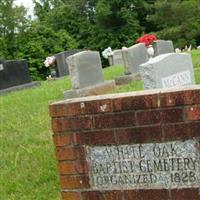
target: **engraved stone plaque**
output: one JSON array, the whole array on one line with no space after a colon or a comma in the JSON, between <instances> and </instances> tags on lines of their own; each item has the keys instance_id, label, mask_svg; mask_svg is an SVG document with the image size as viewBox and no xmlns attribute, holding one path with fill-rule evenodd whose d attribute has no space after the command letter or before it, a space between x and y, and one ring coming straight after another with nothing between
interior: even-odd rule
<instances>
[{"instance_id":1,"label":"engraved stone plaque","mask_svg":"<svg viewBox=\"0 0 200 200\"><path fill-rule=\"evenodd\" d=\"M106 190L114 189L118 190L125 189L159 189L164 188L168 189L173 188L183 188L200 187L200 165L199 142L195 140L188 140L186 141L178 141L162 143L135 144L111 146L93 147L87 147L87 159L89 164L90 174L90 184L93 189Z\"/></svg>"}]
</instances>

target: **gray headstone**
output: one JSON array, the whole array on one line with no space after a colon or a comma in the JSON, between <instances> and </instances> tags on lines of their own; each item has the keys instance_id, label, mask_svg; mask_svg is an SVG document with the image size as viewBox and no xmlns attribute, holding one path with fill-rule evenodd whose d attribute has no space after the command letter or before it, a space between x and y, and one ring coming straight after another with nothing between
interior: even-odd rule
<instances>
[{"instance_id":1,"label":"gray headstone","mask_svg":"<svg viewBox=\"0 0 200 200\"><path fill-rule=\"evenodd\" d=\"M67 61L66 63L66 58L72 55L81 51L83 50L70 50L68 51L61 52L59 53L54 55L56 58L56 71L57 77L61 77L64 76L69 75L69 71Z\"/></svg>"},{"instance_id":2,"label":"gray headstone","mask_svg":"<svg viewBox=\"0 0 200 200\"><path fill-rule=\"evenodd\" d=\"M132 47L124 49L122 49L122 53L125 67L125 74L131 74L133 73L138 74L139 72L139 65L140 65L148 61L148 58L147 49L145 45L146 44L141 43L139 44L133 45Z\"/></svg>"},{"instance_id":3,"label":"gray headstone","mask_svg":"<svg viewBox=\"0 0 200 200\"><path fill-rule=\"evenodd\" d=\"M174 51L173 42L170 40L158 40L153 43L154 53L154 57L162 54L169 53L174 53Z\"/></svg>"},{"instance_id":4,"label":"gray headstone","mask_svg":"<svg viewBox=\"0 0 200 200\"><path fill-rule=\"evenodd\" d=\"M71 56L66 59L69 66L69 69L72 82L72 88L74 89L78 89L94 85L100 83L104 81L103 77L101 60L100 57L99 52L91 51L85 51L78 53Z\"/></svg>"},{"instance_id":5,"label":"gray headstone","mask_svg":"<svg viewBox=\"0 0 200 200\"><path fill-rule=\"evenodd\" d=\"M122 55L122 50L118 49L120 50L114 50L113 53L113 61L114 65L124 65L124 63Z\"/></svg>"},{"instance_id":6,"label":"gray headstone","mask_svg":"<svg viewBox=\"0 0 200 200\"><path fill-rule=\"evenodd\" d=\"M0 90L15 86L24 84L32 82L29 74L28 65L26 60L14 60L6 61L0 60Z\"/></svg>"},{"instance_id":7,"label":"gray headstone","mask_svg":"<svg viewBox=\"0 0 200 200\"><path fill-rule=\"evenodd\" d=\"M151 59L147 63L140 65L140 73L144 86L145 89L166 88L181 86L195 84L195 81L193 68L191 56L190 54L184 54L171 53L167 54L163 54Z\"/></svg>"}]
</instances>

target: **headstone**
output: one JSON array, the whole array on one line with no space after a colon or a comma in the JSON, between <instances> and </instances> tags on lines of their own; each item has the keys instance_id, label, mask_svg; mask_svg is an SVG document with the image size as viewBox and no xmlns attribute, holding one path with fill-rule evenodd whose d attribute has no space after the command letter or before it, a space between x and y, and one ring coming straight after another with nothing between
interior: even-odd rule
<instances>
[{"instance_id":1,"label":"headstone","mask_svg":"<svg viewBox=\"0 0 200 200\"><path fill-rule=\"evenodd\" d=\"M56 57L56 71L57 77L61 77L64 76L69 75L69 71L67 61L66 63L66 58L72 55L81 51L83 50L69 50L67 51L61 52L57 54L53 55Z\"/></svg>"},{"instance_id":2,"label":"headstone","mask_svg":"<svg viewBox=\"0 0 200 200\"><path fill-rule=\"evenodd\" d=\"M26 60L11 60L7 61L3 60L0 60L0 93L6 93L8 92L26 88L34 86L39 85L39 82L31 82L31 79L29 74L28 65Z\"/></svg>"},{"instance_id":3,"label":"headstone","mask_svg":"<svg viewBox=\"0 0 200 200\"><path fill-rule=\"evenodd\" d=\"M154 53L154 57L159 55L169 53L173 53L174 51L173 42L170 40L158 40L153 43Z\"/></svg>"},{"instance_id":4,"label":"headstone","mask_svg":"<svg viewBox=\"0 0 200 200\"><path fill-rule=\"evenodd\" d=\"M101 60L100 57L99 52L91 51L84 51L79 53L78 53L71 56L67 58L67 62L69 66L69 69L72 82L72 88L74 89L78 89L94 85L100 83L104 81L103 77Z\"/></svg>"},{"instance_id":5,"label":"headstone","mask_svg":"<svg viewBox=\"0 0 200 200\"><path fill-rule=\"evenodd\" d=\"M147 63L140 65L140 73L144 86L145 89L166 88L175 87L194 84L195 82L194 73L191 56L190 54L186 54L168 53L170 54L166 54L160 55L148 61Z\"/></svg>"},{"instance_id":6,"label":"headstone","mask_svg":"<svg viewBox=\"0 0 200 200\"><path fill-rule=\"evenodd\" d=\"M66 59L67 62L69 66L69 70L72 83L72 90L71 90L64 92L64 99L79 97L103 94L115 88L115 83L113 80L109 81L104 81L102 70L102 66L99 52L93 51L84 51L79 53L78 53L71 56Z\"/></svg>"},{"instance_id":7,"label":"headstone","mask_svg":"<svg viewBox=\"0 0 200 200\"><path fill-rule=\"evenodd\" d=\"M31 80L28 69L28 65L26 60L13 60L9 61L4 61L0 63L1 68L0 73L0 89L3 89L18 85L19 85L31 82Z\"/></svg>"},{"instance_id":8,"label":"headstone","mask_svg":"<svg viewBox=\"0 0 200 200\"><path fill-rule=\"evenodd\" d=\"M147 49L145 45L146 44L140 43L138 44L131 46L133 47L123 49L122 51L125 68L125 74L138 74L139 72L139 65L140 65L148 61L148 58Z\"/></svg>"},{"instance_id":9,"label":"headstone","mask_svg":"<svg viewBox=\"0 0 200 200\"><path fill-rule=\"evenodd\" d=\"M123 57L122 54L122 50L118 49L119 50L114 50L113 53L113 61L114 65L124 65Z\"/></svg>"}]
</instances>

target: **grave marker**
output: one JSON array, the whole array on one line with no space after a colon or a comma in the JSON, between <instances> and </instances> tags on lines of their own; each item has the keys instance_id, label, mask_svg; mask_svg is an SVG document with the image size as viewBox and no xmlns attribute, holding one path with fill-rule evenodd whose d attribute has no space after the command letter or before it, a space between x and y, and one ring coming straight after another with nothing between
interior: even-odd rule
<instances>
[{"instance_id":1,"label":"grave marker","mask_svg":"<svg viewBox=\"0 0 200 200\"><path fill-rule=\"evenodd\" d=\"M122 50L120 49L116 50L114 50L113 53L113 61L114 65L124 65L123 57L122 54Z\"/></svg>"},{"instance_id":2,"label":"grave marker","mask_svg":"<svg viewBox=\"0 0 200 200\"><path fill-rule=\"evenodd\" d=\"M174 51L173 42L170 40L155 40L157 41L153 42L154 53L154 57L155 57L162 54L170 53L174 53Z\"/></svg>"},{"instance_id":3,"label":"grave marker","mask_svg":"<svg viewBox=\"0 0 200 200\"><path fill-rule=\"evenodd\" d=\"M140 65L148 61L148 58L147 49L145 45L146 44L141 43L139 44L133 45L132 47L126 48L122 50L123 57L124 61L125 69L125 74L138 74L139 72L139 65Z\"/></svg>"},{"instance_id":4,"label":"grave marker","mask_svg":"<svg viewBox=\"0 0 200 200\"><path fill-rule=\"evenodd\" d=\"M66 58L83 50L69 50L67 51L61 52L57 54L55 54L56 60L56 72L58 77L60 77L64 76L69 75L69 71L67 61L66 63Z\"/></svg>"},{"instance_id":5,"label":"grave marker","mask_svg":"<svg viewBox=\"0 0 200 200\"><path fill-rule=\"evenodd\" d=\"M3 93L28 87L31 87L39 84L39 82L31 82L31 79L29 74L28 65L26 60L10 60L6 61L2 60L0 62L0 93Z\"/></svg>"},{"instance_id":6,"label":"grave marker","mask_svg":"<svg viewBox=\"0 0 200 200\"><path fill-rule=\"evenodd\" d=\"M72 83L72 90L68 91L67 90L64 94L65 98L72 98L80 96L84 96L101 94L107 91L108 90L113 89L115 85L114 81L104 81L102 69L102 66L100 57L99 52L91 51L84 51L79 53L78 53L71 56L66 59L69 66L69 70Z\"/></svg>"},{"instance_id":7,"label":"grave marker","mask_svg":"<svg viewBox=\"0 0 200 200\"><path fill-rule=\"evenodd\" d=\"M144 88L147 89L164 88L175 87L194 84L195 82L194 73L191 56L192 55L186 54L168 53L170 54L165 54L157 56L145 63L140 66L140 73L142 80L144 84Z\"/></svg>"}]
</instances>

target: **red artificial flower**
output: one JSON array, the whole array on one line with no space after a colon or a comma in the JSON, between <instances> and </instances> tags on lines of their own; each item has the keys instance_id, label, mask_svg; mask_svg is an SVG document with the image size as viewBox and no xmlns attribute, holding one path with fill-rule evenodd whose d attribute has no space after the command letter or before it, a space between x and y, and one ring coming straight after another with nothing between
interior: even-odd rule
<instances>
[{"instance_id":1,"label":"red artificial flower","mask_svg":"<svg viewBox=\"0 0 200 200\"><path fill-rule=\"evenodd\" d=\"M157 40L157 39L154 35L146 34L144 35L138 39L137 38L136 43L143 43L147 46L151 45L153 42Z\"/></svg>"}]
</instances>

